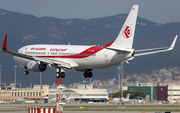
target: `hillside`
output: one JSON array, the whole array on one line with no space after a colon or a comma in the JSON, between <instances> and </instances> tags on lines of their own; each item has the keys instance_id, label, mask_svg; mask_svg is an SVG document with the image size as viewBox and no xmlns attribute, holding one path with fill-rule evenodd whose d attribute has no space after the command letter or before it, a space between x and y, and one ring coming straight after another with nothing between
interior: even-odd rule
<instances>
[{"instance_id":1,"label":"hillside","mask_svg":"<svg viewBox=\"0 0 180 113\"><path fill-rule=\"evenodd\" d=\"M126 18L127 14L122 14L111 16L99 18L95 18L87 20L79 19L61 19L50 17L45 17L39 18L32 15L23 14L4 10L0 9L0 42L3 43L4 38L5 34L8 34L8 48L12 50L17 51L20 47L31 44L48 44L46 43L55 44L66 44L70 43L72 45L76 44L83 45L104 45L114 40L117 36ZM166 46L170 46L171 43L176 34L180 34L180 22L175 22L164 24L160 24L138 17L134 42L133 48L138 49L142 49L158 47ZM125 74L140 73L145 73L149 71L171 66L172 67L179 66L180 56L179 50L180 48L180 42L179 37L174 50L169 52L153 55L137 57L132 61L131 60L129 65L125 64ZM14 65L17 65L13 60L11 55L4 54L1 50L0 55L0 65L3 65L2 70L2 83L10 83L14 81ZM30 72L30 75L27 76L23 75L24 69L20 68L17 68L17 82L22 83L22 86L29 86L30 82L34 84L39 84L39 73ZM109 68L98 70L93 70L94 75L92 79L108 79L117 76L117 66ZM84 80L83 73L78 72L71 70L66 70L66 78L64 79L64 83L67 84L74 82L80 82ZM52 84L55 80L55 69L47 69L43 74L43 84Z\"/></svg>"}]
</instances>

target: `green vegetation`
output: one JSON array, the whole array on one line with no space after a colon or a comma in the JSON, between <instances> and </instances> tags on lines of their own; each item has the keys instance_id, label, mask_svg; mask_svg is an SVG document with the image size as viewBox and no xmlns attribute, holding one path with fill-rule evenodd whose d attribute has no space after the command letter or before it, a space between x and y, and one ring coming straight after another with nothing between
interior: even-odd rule
<instances>
[{"instance_id":1,"label":"green vegetation","mask_svg":"<svg viewBox=\"0 0 180 113\"><path fill-rule=\"evenodd\" d=\"M123 91L123 97L126 97L127 94L130 94L130 99L140 97L144 98L145 96L146 98L146 94L142 91L134 91L127 90ZM122 97L121 96L121 91L115 93L111 96L114 98Z\"/></svg>"},{"instance_id":2,"label":"green vegetation","mask_svg":"<svg viewBox=\"0 0 180 113\"><path fill-rule=\"evenodd\" d=\"M173 112L180 112L180 109L64 109L64 111L150 111L148 112L153 111L151 112L156 111L160 111Z\"/></svg>"},{"instance_id":3,"label":"green vegetation","mask_svg":"<svg viewBox=\"0 0 180 113\"><path fill-rule=\"evenodd\" d=\"M77 108L81 107L85 108L83 107L98 107L96 108L101 107L127 107L125 108L132 107L141 107L139 108L144 107L180 107L180 105L163 105L165 104L159 105L146 105L148 104L142 105L97 105L99 106L95 105L85 105L81 104L83 105L73 105L75 106L71 105L73 106L66 105L62 106L65 108L69 108L73 107ZM40 106L43 107L47 108L45 107L50 108L48 107L52 108L53 107L57 107L55 106Z\"/></svg>"}]
</instances>

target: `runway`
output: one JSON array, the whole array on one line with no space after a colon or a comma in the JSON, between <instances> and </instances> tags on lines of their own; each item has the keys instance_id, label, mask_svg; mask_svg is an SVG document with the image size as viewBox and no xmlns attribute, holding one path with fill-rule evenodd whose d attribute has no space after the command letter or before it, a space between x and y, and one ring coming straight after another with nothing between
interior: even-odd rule
<instances>
[{"instance_id":1,"label":"runway","mask_svg":"<svg viewBox=\"0 0 180 113\"><path fill-rule=\"evenodd\" d=\"M173 110L177 112L170 112L173 113L180 113L180 105L174 104L127 104L123 106L114 105L110 104L100 103L89 104L85 103L86 104L66 104L64 107L64 113L164 113L169 110L173 111ZM55 102L54 104L0 104L0 113L27 113L29 107L39 107L43 108L44 107L54 107L56 106ZM151 111L149 111L147 110L151 110ZM156 110L154 111L152 111L152 110Z\"/></svg>"},{"instance_id":2,"label":"runway","mask_svg":"<svg viewBox=\"0 0 180 113\"><path fill-rule=\"evenodd\" d=\"M63 111L63 113L141 113L143 112L135 112L125 111ZM9 111L11 112L0 112L1 113L26 113L29 111L13 111L15 112ZM156 112L148 112L147 113L154 113ZM157 112L160 113L165 113L163 112ZM145 113L146 113L147 112L145 112L142 113ZM178 112L173 112L176 113ZM171 113L173 113L172 111Z\"/></svg>"}]
</instances>

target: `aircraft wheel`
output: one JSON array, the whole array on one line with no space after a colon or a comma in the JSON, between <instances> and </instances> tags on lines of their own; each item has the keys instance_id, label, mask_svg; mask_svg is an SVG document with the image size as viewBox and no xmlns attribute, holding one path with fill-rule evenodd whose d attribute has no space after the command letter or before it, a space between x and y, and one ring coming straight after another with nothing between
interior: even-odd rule
<instances>
[{"instance_id":1,"label":"aircraft wheel","mask_svg":"<svg viewBox=\"0 0 180 113\"><path fill-rule=\"evenodd\" d=\"M29 73L29 71L24 71L24 75L28 75Z\"/></svg>"},{"instance_id":2,"label":"aircraft wheel","mask_svg":"<svg viewBox=\"0 0 180 113\"><path fill-rule=\"evenodd\" d=\"M93 74L92 72L89 72L88 75L89 78L92 78Z\"/></svg>"},{"instance_id":3,"label":"aircraft wheel","mask_svg":"<svg viewBox=\"0 0 180 113\"><path fill-rule=\"evenodd\" d=\"M61 76L59 77L64 78L65 77L65 73L63 72L60 73Z\"/></svg>"},{"instance_id":4,"label":"aircraft wheel","mask_svg":"<svg viewBox=\"0 0 180 113\"><path fill-rule=\"evenodd\" d=\"M60 78L60 73L58 71L56 74L57 79L58 78Z\"/></svg>"},{"instance_id":5,"label":"aircraft wheel","mask_svg":"<svg viewBox=\"0 0 180 113\"><path fill-rule=\"evenodd\" d=\"M88 77L88 73L86 72L84 72L84 78L87 78Z\"/></svg>"}]
</instances>

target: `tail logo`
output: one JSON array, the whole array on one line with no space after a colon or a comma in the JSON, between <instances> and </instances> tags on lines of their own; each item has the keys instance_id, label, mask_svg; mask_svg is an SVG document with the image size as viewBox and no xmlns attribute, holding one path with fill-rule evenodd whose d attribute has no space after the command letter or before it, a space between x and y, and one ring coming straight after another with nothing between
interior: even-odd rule
<instances>
[{"instance_id":1,"label":"tail logo","mask_svg":"<svg viewBox=\"0 0 180 113\"><path fill-rule=\"evenodd\" d=\"M125 38L129 38L132 34L132 30L129 26L125 26L123 29L123 33L122 33L124 37Z\"/></svg>"}]
</instances>

